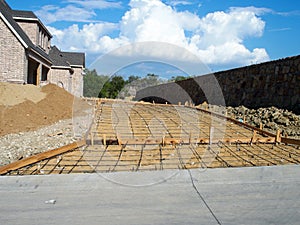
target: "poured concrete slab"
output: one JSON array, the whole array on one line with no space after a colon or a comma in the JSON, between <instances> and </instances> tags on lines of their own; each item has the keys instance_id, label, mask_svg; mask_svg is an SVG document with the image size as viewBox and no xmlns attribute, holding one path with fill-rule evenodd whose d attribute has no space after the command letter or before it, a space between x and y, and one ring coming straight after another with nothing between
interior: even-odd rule
<instances>
[{"instance_id":1,"label":"poured concrete slab","mask_svg":"<svg viewBox=\"0 0 300 225\"><path fill-rule=\"evenodd\" d=\"M299 224L300 218L300 166L275 166L273 167L260 167L224 169L194 170L170 170L147 172L125 172L101 174L79 174L61 175L0 177L0 218L1 224L219 224ZM56 200L53 205L49 200Z\"/></svg>"}]
</instances>

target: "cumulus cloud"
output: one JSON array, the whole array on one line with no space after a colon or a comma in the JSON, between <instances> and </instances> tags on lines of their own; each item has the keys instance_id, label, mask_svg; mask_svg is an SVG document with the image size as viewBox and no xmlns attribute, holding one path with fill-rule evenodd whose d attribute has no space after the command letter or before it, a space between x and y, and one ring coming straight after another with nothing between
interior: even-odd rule
<instances>
[{"instance_id":1,"label":"cumulus cloud","mask_svg":"<svg viewBox=\"0 0 300 225\"><path fill-rule=\"evenodd\" d=\"M39 10L34 13L46 24L50 24L57 21L63 21L84 22L98 22L94 19L97 15L94 11L98 9L117 8L120 8L122 4L121 2L112 2L104 0L68 0L64 2L67 4L63 7L59 7L51 5L46 5Z\"/></svg>"},{"instance_id":2,"label":"cumulus cloud","mask_svg":"<svg viewBox=\"0 0 300 225\"><path fill-rule=\"evenodd\" d=\"M97 14L94 11L85 9L86 8L80 8L72 5L68 5L65 7L61 8L50 5L48 5L43 7L39 10L34 13L46 24L50 24L57 21L63 21L84 22L96 22L91 19Z\"/></svg>"},{"instance_id":3,"label":"cumulus cloud","mask_svg":"<svg viewBox=\"0 0 300 225\"><path fill-rule=\"evenodd\" d=\"M76 24L64 30L59 30L52 28L50 30L53 34L58 45L65 49L81 49L89 52L102 54L129 43L142 42L164 42L176 45L185 49L196 55L205 63L212 65L232 64L237 65L244 65L266 61L269 57L265 49L261 48L249 49L245 46L244 41L247 38L256 38L262 36L265 28L265 22L258 16L264 13L268 13L268 9L251 7L241 8L231 8L227 11L217 11L206 15L202 17L196 14L185 11L178 11L169 5L159 0L131 0L129 4L130 8L123 16L117 25L108 23L93 23L85 25L80 29ZM144 52L153 55L157 54L162 57L174 57L178 60L186 60L183 55L173 55L172 48L165 52L163 49L151 48ZM110 33L114 31L119 33L114 38ZM172 1L179 4L184 4L185 1ZM90 19L87 14L85 19Z\"/></svg>"},{"instance_id":4,"label":"cumulus cloud","mask_svg":"<svg viewBox=\"0 0 300 225\"><path fill-rule=\"evenodd\" d=\"M53 43L56 44L64 49L70 50L83 51L90 53L101 53L110 51L123 44L128 42L127 40L120 38L115 38L113 39L106 35L116 29L117 25L113 23L89 23L91 24L86 24L81 28L76 24L73 25L63 30L60 30L50 26L48 26L49 31L53 34Z\"/></svg>"}]
</instances>

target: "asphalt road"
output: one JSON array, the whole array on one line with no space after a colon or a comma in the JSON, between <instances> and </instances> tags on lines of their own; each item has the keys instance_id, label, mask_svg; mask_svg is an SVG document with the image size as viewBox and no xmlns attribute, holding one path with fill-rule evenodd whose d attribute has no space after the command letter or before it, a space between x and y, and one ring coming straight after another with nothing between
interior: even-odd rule
<instances>
[{"instance_id":1,"label":"asphalt road","mask_svg":"<svg viewBox=\"0 0 300 225\"><path fill-rule=\"evenodd\" d=\"M232 168L203 170L171 170L147 172L124 172L105 174L80 174L60 175L0 177L0 224L71 224L136 224L140 225L147 224L290 224L299 224L300 218L300 166L275 166L272 167Z\"/></svg>"}]
</instances>

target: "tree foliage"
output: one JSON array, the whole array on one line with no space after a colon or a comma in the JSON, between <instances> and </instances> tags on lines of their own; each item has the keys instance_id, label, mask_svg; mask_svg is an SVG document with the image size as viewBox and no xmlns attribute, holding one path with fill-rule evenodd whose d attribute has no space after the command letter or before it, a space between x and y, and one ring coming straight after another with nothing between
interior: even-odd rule
<instances>
[{"instance_id":1,"label":"tree foliage","mask_svg":"<svg viewBox=\"0 0 300 225\"><path fill-rule=\"evenodd\" d=\"M112 98L112 99L117 98L134 97L137 91L147 87L152 86L158 85L163 83L167 81L165 81L160 79L159 76L152 73L147 74L147 76L140 78L139 76L131 75L125 81L123 77L116 75L110 78L105 75L98 75L96 70L85 70L86 74L84 77L84 96L87 97ZM181 76L177 76L171 78L168 82L174 82L182 80L187 79L187 77Z\"/></svg>"},{"instance_id":2,"label":"tree foliage","mask_svg":"<svg viewBox=\"0 0 300 225\"><path fill-rule=\"evenodd\" d=\"M188 77L182 76L175 76L177 77L172 77L170 80L170 81L175 82L183 80L188 79Z\"/></svg>"},{"instance_id":3,"label":"tree foliage","mask_svg":"<svg viewBox=\"0 0 300 225\"><path fill-rule=\"evenodd\" d=\"M83 79L84 79L83 90L83 95L86 97L98 97L99 94L101 90L105 83L109 78L108 76L99 76L96 71L97 70L91 70L86 69L85 72L86 74Z\"/></svg>"},{"instance_id":4,"label":"tree foliage","mask_svg":"<svg viewBox=\"0 0 300 225\"><path fill-rule=\"evenodd\" d=\"M110 98L115 99L118 95L119 93L123 88L125 84L123 77L119 76L113 76L111 80L106 82L100 92L98 96L100 98Z\"/></svg>"}]
</instances>

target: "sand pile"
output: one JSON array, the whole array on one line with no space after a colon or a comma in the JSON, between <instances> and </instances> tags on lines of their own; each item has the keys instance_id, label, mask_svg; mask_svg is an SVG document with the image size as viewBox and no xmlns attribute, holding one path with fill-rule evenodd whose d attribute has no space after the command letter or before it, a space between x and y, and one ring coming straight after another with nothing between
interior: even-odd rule
<instances>
[{"instance_id":1,"label":"sand pile","mask_svg":"<svg viewBox=\"0 0 300 225\"><path fill-rule=\"evenodd\" d=\"M34 130L44 126L50 125L60 120L72 118L74 99L77 105L80 100L77 99L72 95L63 89L53 84L49 84L41 88L33 85L21 85L4 83L0 83L0 136L11 133L15 133ZM89 106L82 102L80 107L76 107L83 109Z\"/></svg>"}]
</instances>

